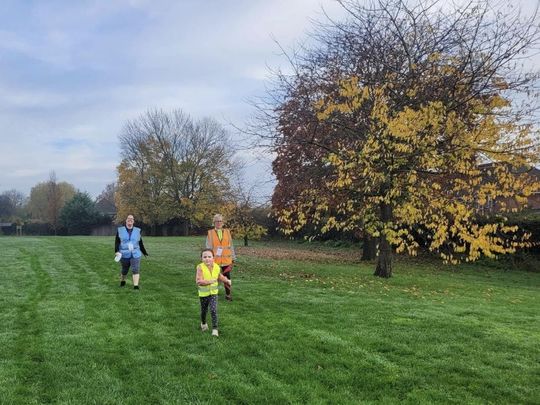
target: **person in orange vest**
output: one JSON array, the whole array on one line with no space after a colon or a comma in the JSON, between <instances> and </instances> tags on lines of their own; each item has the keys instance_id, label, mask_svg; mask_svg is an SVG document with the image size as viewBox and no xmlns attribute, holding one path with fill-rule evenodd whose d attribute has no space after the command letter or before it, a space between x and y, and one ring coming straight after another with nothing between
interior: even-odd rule
<instances>
[{"instance_id":1,"label":"person in orange vest","mask_svg":"<svg viewBox=\"0 0 540 405\"><path fill-rule=\"evenodd\" d=\"M231 271L236 257L231 234L229 230L223 228L223 217L220 213L213 216L214 229L208 231L206 242L206 248L212 250L214 255L214 261L221 267L221 272L227 279L231 280ZM224 283L227 301L232 301L231 286Z\"/></svg>"},{"instance_id":2,"label":"person in orange vest","mask_svg":"<svg viewBox=\"0 0 540 405\"><path fill-rule=\"evenodd\" d=\"M198 291L201 308L201 329L203 332L208 330L208 325L206 319L208 308L210 308L212 323L212 336L218 336L218 319L217 314L218 292L218 281L221 281L224 285L230 287L231 281L224 276L221 272L220 266L214 262L214 257L212 249L204 249L201 253L202 262L197 266L196 273L196 283L198 287Z\"/></svg>"}]
</instances>

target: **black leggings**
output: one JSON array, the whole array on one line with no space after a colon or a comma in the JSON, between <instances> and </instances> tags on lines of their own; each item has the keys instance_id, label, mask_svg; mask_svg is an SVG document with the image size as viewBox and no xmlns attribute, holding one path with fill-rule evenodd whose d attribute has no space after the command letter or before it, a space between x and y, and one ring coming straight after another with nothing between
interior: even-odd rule
<instances>
[{"instance_id":1,"label":"black leggings","mask_svg":"<svg viewBox=\"0 0 540 405\"><path fill-rule=\"evenodd\" d=\"M210 310L212 321L213 330L218 328L217 305L217 295L212 295L204 297L200 297L201 311L201 322L206 325L206 317L209 306Z\"/></svg>"}]
</instances>

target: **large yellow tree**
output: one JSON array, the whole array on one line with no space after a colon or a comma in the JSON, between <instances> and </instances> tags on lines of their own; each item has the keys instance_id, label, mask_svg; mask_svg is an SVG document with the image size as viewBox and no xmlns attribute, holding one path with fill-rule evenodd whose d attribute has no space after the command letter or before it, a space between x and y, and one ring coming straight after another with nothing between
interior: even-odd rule
<instances>
[{"instance_id":1,"label":"large yellow tree","mask_svg":"<svg viewBox=\"0 0 540 405\"><path fill-rule=\"evenodd\" d=\"M534 17L525 21L518 15L493 9L489 1L479 1L459 9L438 8L442 4L435 0L411 7L406 0L377 0L366 7L355 1L341 1L352 17L349 21L321 29L317 37L322 44L293 59L294 76L281 75L277 95L282 100L274 109L277 125L273 146L277 156L273 166L278 182L273 199L274 210L285 233L294 233L308 226L322 233L332 230L361 231L378 239L378 258L375 275L389 278L392 273L392 250L416 254L420 241L448 262L478 259L482 254L490 257L512 252L526 244L527 235L505 224L503 217L480 224L475 211L490 199L511 197L524 206L528 195L540 188L525 173L540 158L538 132L527 119L535 108L526 96L532 94L539 75L518 70L515 62L524 51L539 42L539 31Z\"/></svg>"}]
</instances>

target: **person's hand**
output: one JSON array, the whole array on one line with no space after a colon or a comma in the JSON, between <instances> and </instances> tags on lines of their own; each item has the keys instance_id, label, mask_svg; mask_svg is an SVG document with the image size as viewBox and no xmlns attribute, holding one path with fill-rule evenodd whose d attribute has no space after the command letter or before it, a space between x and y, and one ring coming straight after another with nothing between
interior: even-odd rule
<instances>
[{"instance_id":1,"label":"person's hand","mask_svg":"<svg viewBox=\"0 0 540 405\"><path fill-rule=\"evenodd\" d=\"M232 280L228 279L227 282L228 280L228 285L231 286L232 284Z\"/></svg>"}]
</instances>

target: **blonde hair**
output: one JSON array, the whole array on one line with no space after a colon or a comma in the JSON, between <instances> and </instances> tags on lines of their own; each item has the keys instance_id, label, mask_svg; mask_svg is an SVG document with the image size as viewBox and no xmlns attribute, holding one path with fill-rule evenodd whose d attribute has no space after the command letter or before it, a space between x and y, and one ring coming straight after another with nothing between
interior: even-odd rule
<instances>
[{"instance_id":1,"label":"blonde hair","mask_svg":"<svg viewBox=\"0 0 540 405\"><path fill-rule=\"evenodd\" d=\"M214 223L218 220L224 221L223 220L223 216L220 214L215 214L213 218L213 223Z\"/></svg>"}]
</instances>

